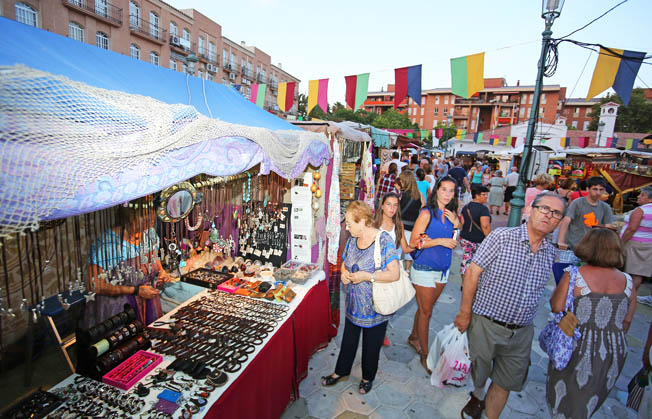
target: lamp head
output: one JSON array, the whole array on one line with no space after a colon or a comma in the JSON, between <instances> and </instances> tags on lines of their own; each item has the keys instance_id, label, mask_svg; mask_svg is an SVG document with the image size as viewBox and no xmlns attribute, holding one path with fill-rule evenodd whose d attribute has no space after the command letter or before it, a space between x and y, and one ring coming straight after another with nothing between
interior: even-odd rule
<instances>
[{"instance_id":1,"label":"lamp head","mask_svg":"<svg viewBox=\"0 0 652 419\"><path fill-rule=\"evenodd\" d=\"M561 13L564 4L564 0L542 0L542 18L547 19L545 20L551 19L553 20L558 17Z\"/></svg>"},{"instance_id":2,"label":"lamp head","mask_svg":"<svg viewBox=\"0 0 652 419\"><path fill-rule=\"evenodd\" d=\"M187 69L190 74L194 74L195 72L196 64L198 61L197 57L192 51L186 58L187 65Z\"/></svg>"}]
</instances>

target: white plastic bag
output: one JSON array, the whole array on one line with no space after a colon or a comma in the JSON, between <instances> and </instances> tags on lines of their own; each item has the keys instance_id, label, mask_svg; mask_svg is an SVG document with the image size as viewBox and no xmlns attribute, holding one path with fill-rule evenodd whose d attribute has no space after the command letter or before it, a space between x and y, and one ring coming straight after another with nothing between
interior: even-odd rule
<instances>
[{"instance_id":1,"label":"white plastic bag","mask_svg":"<svg viewBox=\"0 0 652 419\"><path fill-rule=\"evenodd\" d=\"M468 338L466 333L460 333L458 329L451 323L438 332L428 354L427 362L428 368L432 370L431 381L432 385L442 388L446 385L452 385L458 387L465 385L465 381L470 371L471 362L469 357L468 342Z\"/></svg>"}]
</instances>

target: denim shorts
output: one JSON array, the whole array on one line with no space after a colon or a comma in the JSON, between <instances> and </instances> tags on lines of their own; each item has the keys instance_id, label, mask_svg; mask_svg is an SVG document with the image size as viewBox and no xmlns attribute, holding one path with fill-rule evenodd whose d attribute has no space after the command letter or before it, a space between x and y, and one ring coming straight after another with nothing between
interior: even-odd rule
<instances>
[{"instance_id":1,"label":"denim shorts","mask_svg":"<svg viewBox=\"0 0 652 419\"><path fill-rule=\"evenodd\" d=\"M436 284L447 284L450 270L448 269L445 271L424 271L415 269L413 264L410 271L410 277L411 281L414 285L418 285L424 287L436 288Z\"/></svg>"}]
</instances>

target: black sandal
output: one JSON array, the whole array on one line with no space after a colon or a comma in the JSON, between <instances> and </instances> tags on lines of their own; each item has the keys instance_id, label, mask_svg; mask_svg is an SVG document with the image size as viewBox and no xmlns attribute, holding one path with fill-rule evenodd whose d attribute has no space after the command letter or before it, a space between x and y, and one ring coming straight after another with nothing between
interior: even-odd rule
<instances>
[{"instance_id":1,"label":"black sandal","mask_svg":"<svg viewBox=\"0 0 652 419\"><path fill-rule=\"evenodd\" d=\"M331 375L327 376L322 376L321 378L321 382L322 386L326 386L327 387L332 386L336 384L341 380L343 379L344 380L348 379L348 376L340 376L334 377Z\"/></svg>"},{"instance_id":2,"label":"black sandal","mask_svg":"<svg viewBox=\"0 0 652 419\"><path fill-rule=\"evenodd\" d=\"M372 388L373 382L371 381L365 381L361 380L359 386L359 390L360 394L366 394L370 392Z\"/></svg>"}]
</instances>

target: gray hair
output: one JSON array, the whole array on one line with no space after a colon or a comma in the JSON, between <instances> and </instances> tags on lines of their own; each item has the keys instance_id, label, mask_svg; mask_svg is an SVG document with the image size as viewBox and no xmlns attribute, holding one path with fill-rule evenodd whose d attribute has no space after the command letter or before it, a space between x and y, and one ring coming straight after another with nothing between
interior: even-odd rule
<instances>
[{"instance_id":1,"label":"gray hair","mask_svg":"<svg viewBox=\"0 0 652 419\"><path fill-rule=\"evenodd\" d=\"M542 199L546 197L550 197L555 198L560 201L563 205L564 209L563 212L565 216L565 214L568 207L568 204L565 199L564 199L559 195L553 192L547 191L536 195L536 196L531 204L532 207L537 206Z\"/></svg>"},{"instance_id":2,"label":"gray hair","mask_svg":"<svg viewBox=\"0 0 652 419\"><path fill-rule=\"evenodd\" d=\"M642 188L641 188L640 192L643 193L644 193L649 197L647 198L652 199L652 186L646 186Z\"/></svg>"}]
</instances>

